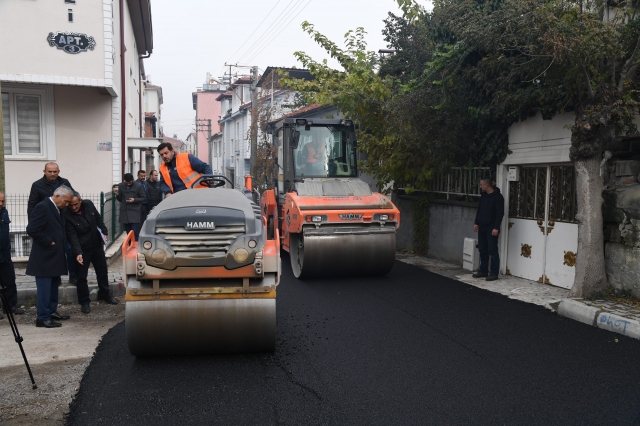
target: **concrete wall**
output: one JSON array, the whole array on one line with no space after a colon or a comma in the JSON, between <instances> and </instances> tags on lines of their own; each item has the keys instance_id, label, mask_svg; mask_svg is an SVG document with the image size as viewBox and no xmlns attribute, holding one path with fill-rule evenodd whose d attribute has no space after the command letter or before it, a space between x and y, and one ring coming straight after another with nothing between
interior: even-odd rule
<instances>
[{"instance_id":1,"label":"concrete wall","mask_svg":"<svg viewBox=\"0 0 640 426\"><path fill-rule=\"evenodd\" d=\"M71 86L55 86L53 91L55 123L55 160L59 165L62 176L70 180L75 189L83 193L97 193L110 190L112 168L110 151L97 151L97 141L110 141L111 129L111 97L100 94L96 88ZM6 191L11 194L28 194L32 183L43 176L44 165L48 159L22 160L12 160L6 159Z\"/></svg>"},{"instance_id":2,"label":"concrete wall","mask_svg":"<svg viewBox=\"0 0 640 426\"><path fill-rule=\"evenodd\" d=\"M462 255L464 238L477 238L477 234L473 230L473 225L477 208L475 204L443 200L432 200L430 204L430 215L429 248L428 256L462 266ZM414 226L414 197L398 196L394 194L391 198L401 212L401 225L396 236L396 244L399 249L413 250Z\"/></svg>"},{"instance_id":3,"label":"concrete wall","mask_svg":"<svg viewBox=\"0 0 640 426\"><path fill-rule=\"evenodd\" d=\"M0 26L0 58L6 58L2 62L0 73L18 75L22 74L50 76L75 77L93 79L105 79L104 40L103 5L102 1L79 1L75 4L68 4L61 0L57 1L46 0L42 1L2 0L0 4L0 15L2 22ZM49 33L57 31L82 33L95 38L96 44L95 49L75 54L70 54L54 46L50 46L47 39ZM74 22L68 22L67 9L73 9Z\"/></svg>"},{"instance_id":4,"label":"concrete wall","mask_svg":"<svg viewBox=\"0 0 640 426\"><path fill-rule=\"evenodd\" d=\"M473 231L473 227L477 208L475 204L466 203L441 200L432 200L430 204L430 211L429 256L430 257L442 260L462 266L462 258L464 238L477 238L477 233Z\"/></svg>"}]
</instances>

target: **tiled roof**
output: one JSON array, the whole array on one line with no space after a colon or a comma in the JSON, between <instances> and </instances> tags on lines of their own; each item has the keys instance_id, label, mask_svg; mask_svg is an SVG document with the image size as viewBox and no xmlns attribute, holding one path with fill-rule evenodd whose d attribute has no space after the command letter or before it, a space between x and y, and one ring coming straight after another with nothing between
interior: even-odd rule
<instances>
[{"instance_id":1,"label":"tiled roof","mask_svg":"<svg viewBox=\"0 0 640 426\"><path fill-rule=\"evenodd\" d=\"M320 104L312 104L291 112L274 120L270 121L270 123L275 123L281 120L286 118L290 118L298 116L324 107L324 105Z\"/></svg>"}]
</instances>

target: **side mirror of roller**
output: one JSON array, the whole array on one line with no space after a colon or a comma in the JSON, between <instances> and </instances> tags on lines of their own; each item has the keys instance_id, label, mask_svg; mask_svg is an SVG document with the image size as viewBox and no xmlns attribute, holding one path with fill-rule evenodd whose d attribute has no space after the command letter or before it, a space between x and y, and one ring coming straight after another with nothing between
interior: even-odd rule
<instances>
[{"instance_id":1,"label":"side mirror of roller","mask_svg":"<svg viewBox=\"0 0 640 426\"><path fill-rule=\"evenodd\" d=\"M296 130L293 130L292 133L290 141L290 148L293 149L297 149L299 142L300 136L300 132Z\"/></svg>"}]
</instances>

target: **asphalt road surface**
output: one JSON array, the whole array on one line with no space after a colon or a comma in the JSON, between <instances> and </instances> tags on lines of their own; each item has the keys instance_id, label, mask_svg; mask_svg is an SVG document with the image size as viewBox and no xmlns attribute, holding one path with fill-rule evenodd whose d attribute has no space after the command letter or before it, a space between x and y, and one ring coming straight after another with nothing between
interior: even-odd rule
<instances>
[{"instance_id":1,"label":"asphalt road surface","mask_svg":"<svg viewBox=\"0 0 640 426\"><path fill-rule=\"evenodd\" d=\"M274 424L303 425L550 424L602 424L623 425L640 423L640 342L573 321L539 307L513 300L398 262L387 277L311 280L297 281L291 273L287 256L283 260L284 273L278 291L278 339L275 353L264 354L136 359L129 354L126 344L124 322L113 327L104 338L86 372L67 419L69 425L269 425Z\"/></svg>"}]
</instances>

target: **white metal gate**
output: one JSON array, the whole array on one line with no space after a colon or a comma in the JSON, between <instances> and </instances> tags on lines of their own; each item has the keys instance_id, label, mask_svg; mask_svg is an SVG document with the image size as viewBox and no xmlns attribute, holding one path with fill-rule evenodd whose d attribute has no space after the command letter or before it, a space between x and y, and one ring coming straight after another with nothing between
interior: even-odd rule
<instances>
[{"instance_id":1,"label":"white metal gate","mask_svg":"<svg viewBox=\"0 0 640 426\"><path fill-rule=\"evenodd\" d=\"M570 289L574 282L577 245L577 224L575 218L577 208L575 186L575 171L573 165L544 166L522 167L519 182L509 182L509 209L507 261L506 273L509 274Z\"/></svg>"}]
</instances>

